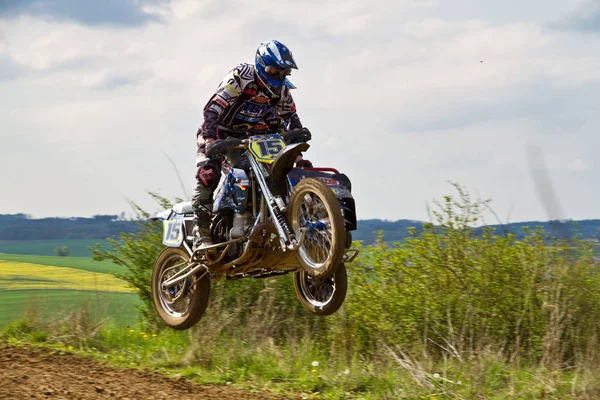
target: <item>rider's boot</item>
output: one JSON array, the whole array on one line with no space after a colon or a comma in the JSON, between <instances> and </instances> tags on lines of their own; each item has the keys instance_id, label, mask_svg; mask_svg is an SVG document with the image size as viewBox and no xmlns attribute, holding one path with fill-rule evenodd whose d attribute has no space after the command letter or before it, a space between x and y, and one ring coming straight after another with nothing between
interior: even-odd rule
<instances>
[{"instance_id":1,"label":"rider's boot","mask_svg":"<svg viewBox=\"0 0 600 400\"><path fill-rule=\"evenodd\" d=\"M193 243L193 251L205 248L214 244L211 239L210 231L211 215L206 212L205 208L210 209L204 206L194 207L194 223L193 234L194 238ZM216 254L216 250L212 249L208 251L210 255Z\"/></svg>"},{"instance_id":2,"label":"rider's boot","mask_svg":"<svg viewBox=\"0 0 600 400\"><path fill-rule=\"evenodd\" d=\"M214 245L210 237L210 232L204 229L194 229L194 233L193 250L194 251L208 247Z\"/></svg>"},{"instance_id":3,"label":"rider's boot","mask_svg":"<svg viewBox=\"0 0 600 400\"><path fill-rule=\"evenodd\" d=\"M210 233L210 226L212 218L213 200L213 193L219 181L220 171L219 167L213 165L203 153L199 151L197 162L199 168L196 176L197 180L196 188L192 197L192 207L194 211L194 226L193 233L194 237L193 248L194 251L213 245ZM210 249L209 253L216 254L216 251Z\"/></svg>"}]
</instances>

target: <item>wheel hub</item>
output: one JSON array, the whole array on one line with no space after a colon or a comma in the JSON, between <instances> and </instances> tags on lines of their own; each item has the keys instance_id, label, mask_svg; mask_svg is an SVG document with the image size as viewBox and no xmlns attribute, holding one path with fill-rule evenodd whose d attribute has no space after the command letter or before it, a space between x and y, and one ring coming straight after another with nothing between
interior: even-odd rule
<instances>
[{"instance_id":1,"label":"wheel hub","mask_svg":"<svg viewBox=\"0 0 600 400\"><path fill-rule=\"evenodd\" d=\"M332 277L329 277L322 279L312 277L305 273L303 273L303 278L301 281L301 285L308 301L315 306L323 307L329 303L336 292L335 281Z\"/></svg>"}]
</instances>

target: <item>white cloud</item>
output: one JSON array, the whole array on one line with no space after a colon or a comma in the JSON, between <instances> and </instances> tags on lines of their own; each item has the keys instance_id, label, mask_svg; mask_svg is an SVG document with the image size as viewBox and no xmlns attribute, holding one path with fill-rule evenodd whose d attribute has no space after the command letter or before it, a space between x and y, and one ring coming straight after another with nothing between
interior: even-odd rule
<instances>
[{"instance_id":1,"label":"white cloud","mask_svg":"<svg viewBox=\"0 0 600 400\"><path fill-rule=\"evenodd\" d=\"M514 206L513 219L545 219L528 170L525 146L530 142L543 143L550 171L560 193L579 193L584 187L580 180L599 172L594 164L591 143L600 144L596 134L600 122L594 101L600 82L600 55L589 50L600 47L600 37L548 30L539 21L524 21L515 14L514 21L498 23L492 16L462 19L440 16L441 3L406 0L394 2L305 1L301 9L292 1L267 2L250 0L242 12L231 12L232 2L175 0L168 6L154 6L149 10L164 17L164 23L149 22L141 26L113 28L22 16L3 20L4 33L0 46L0 59L22 67L22 74L0 85L0 115L3 127L0 166L5 172L25 158L23 169L0 176L0 187L11 187L11 195L4 199L0 213L27 212L36 215L86 215L126 210L123 196L152 207L145 190L158 190L169 197L183 196L174 172L163 151L175 160L189 188L193 182L194 134L201 121L201 110L221 78L237 62L252 61L259 42L276 37L291 47L300 66L291 79L300 88L294 92L301 118L313 132L313 143L306 157L319 165L338 167L353 179L360 218L425 218L425 202L449 193L448 180L458 181L494 199L501 216ZM565 208L579 216L597 216L595 206L572 197L565 199ZM37 195L45 191L55 194L41 205Z\"/></svg>"},{"instance_id":2,"label":"white cloud","mask_svg":"<svg viewBox=\"0 0 600 400\"><path fill-rule=\"evenodd\" d=\"M589 170L591 168L591 164L589 161L576 158L578 159L575 159L569 163L568 168L576 172L581 172Z\"/></svg>"}]
</instances>

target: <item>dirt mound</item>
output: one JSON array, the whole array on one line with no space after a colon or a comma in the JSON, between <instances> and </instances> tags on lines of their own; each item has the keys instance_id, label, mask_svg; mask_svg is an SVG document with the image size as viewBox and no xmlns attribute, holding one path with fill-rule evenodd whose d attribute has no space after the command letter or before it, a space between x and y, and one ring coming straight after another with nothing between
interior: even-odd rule
<instances>
[{"instance_id":1,"label":"dirt mound","mask_svg":"<svg viewBox=\"0 0 600 400\"><path fill-rule=\"evenodd\" d=\"M54 350L23 347L15 347L0 343L0 399L30 399L34 398L55 399L117 399L142 400L175 399L181 400L194 399L225 399L238 400L279 399L266 393L251 393L226 387L195 384L184 378L173 379L157 373L114 367L90 358L69 354L60 354Z\"/></svg>"}]
</instances>

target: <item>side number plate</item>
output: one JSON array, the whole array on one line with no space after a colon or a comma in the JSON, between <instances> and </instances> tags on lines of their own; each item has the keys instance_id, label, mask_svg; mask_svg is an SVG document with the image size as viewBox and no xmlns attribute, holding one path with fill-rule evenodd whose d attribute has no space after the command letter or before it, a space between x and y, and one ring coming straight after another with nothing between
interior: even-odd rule
<instances>
[{"instance_id":1,"label":"side number plate","mask_svg":"<svg viewBox=\"0 0 600 400\"><path fill-rule=\"evenodd\" d=\"M182 227L183 223L183 217L176 217L169 220L163 220L163 244L170 247L179 247L183 240L183 231Z\"/></svg>"}]
</instances>

